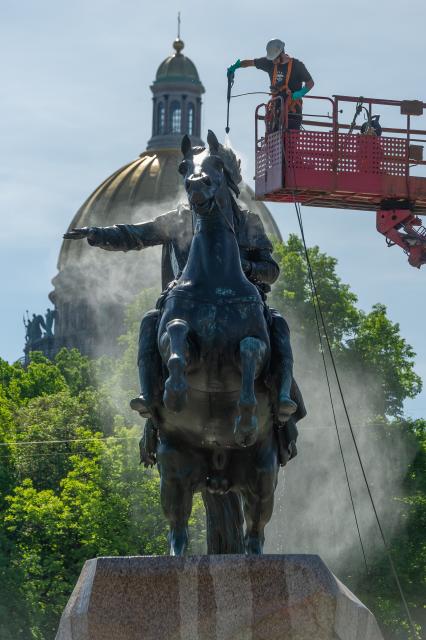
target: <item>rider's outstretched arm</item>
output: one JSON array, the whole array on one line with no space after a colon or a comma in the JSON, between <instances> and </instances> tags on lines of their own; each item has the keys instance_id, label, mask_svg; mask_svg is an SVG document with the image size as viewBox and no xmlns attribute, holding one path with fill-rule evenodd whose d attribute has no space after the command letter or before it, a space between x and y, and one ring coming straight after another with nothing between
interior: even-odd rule
<instances>
[{"instance_id":1,"label":"rider's outstretched arm","mask_svg":"<svg viewBox=\"0 0 426 640\"><path fill-rule=\"evenodd\" d=\"M87 238L89 244L106 250L115 251L119 251L140 250L147 247L161 245L167 242L174 233L176 225L179 224L179 216L175 210L161 215L151 221L137 224L121 224L105 227L86 227L74 229L64 234L64 239L74 239Z\"/></svg>"}]
</instances>

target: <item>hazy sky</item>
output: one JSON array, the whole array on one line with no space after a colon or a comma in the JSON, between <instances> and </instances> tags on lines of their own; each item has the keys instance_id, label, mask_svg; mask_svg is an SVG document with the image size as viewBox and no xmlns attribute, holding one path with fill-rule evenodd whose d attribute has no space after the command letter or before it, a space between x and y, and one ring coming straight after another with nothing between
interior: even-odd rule
<instances>
[{"instance_id":1,"label":"hazy sky","mask_svg":"<svg viewBox=\"0 0 426 640\"><path fill-rule=\"evenodd\" d=\"M176 31L176 13L181 9L184 52L195 62L205 88L203 134L210 127L221 137L225 126L226 67L237 58L263 56L266 41L274 36L286 40L288 52L303 60L314 78L318 95L346 94L399 99L414 98L426 100L424 27L426 15L425 0L410 0L403 5L395 0L346 2L336 0L285 2L280 1L231 3L222 1L196 4L188 1L151 3L128 0L37 0L1 0L0 48L2 95L0 102L1 167L0 172L1 251L0 260L2 330L0 337L0 356L12 361L21 355L24 340L23 311L45 312L62 236L77 208L103 179L143 151L151 132L151 95L149 86L161 61L169 54ZM375 231L375 214L303 208L307 241L339 259L338 272L358 296L360 306L367 311L378 300L387 305L391 319L401 324L401 331L417 352L417 371L426 381L425 296L426 267L421 271L409 267L405 255L397 248L387 249L383 238ZM253 114L258 96L233 101L231 116L231 142L241 155L246 182L253 184ZM253 69L237 71L235 92L268 90L267 75ZM289 205L271 207L284 236L296 229L294 209ZM426 391L406 405L408 414L426 415Z\"/></svg>"}]
</instances>

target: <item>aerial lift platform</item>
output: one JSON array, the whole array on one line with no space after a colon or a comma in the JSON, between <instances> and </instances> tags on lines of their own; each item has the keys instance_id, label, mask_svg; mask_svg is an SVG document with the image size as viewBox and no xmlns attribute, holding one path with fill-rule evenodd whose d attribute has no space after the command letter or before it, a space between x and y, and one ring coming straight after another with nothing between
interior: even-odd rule
<instances>
[{"instance_id":1,"label":"aerial lift platform","mask_svg":"<svg viewBox=\"0 0 426 640\"><path fill-rule=\"evenodd\" d=\"M423 147L426 141L426 131L417 125L426 107L426 103L415 100L396 101L335 95L331 97L305 96L306 102L318 112L326 106L327 114L312 114L304 112L301 130L288 129L289 115L286 102L279 96L257 107L255 118L256 154L255 195L257 200L288 203L297 202L307 206L376 211L376 229L385 236L388 246L399 245L405 252L411 265L419 268L426 263L426 230L419 216L426 215L426 162L423 158ZM373 114L378 110L385 110L393 125L396 119L399 126L380 126L378 116ZM351 124L340 116L355 105L355 113ZM365 119L363 125L356 122L361 113Z\"/></svg>"}]
</instances>

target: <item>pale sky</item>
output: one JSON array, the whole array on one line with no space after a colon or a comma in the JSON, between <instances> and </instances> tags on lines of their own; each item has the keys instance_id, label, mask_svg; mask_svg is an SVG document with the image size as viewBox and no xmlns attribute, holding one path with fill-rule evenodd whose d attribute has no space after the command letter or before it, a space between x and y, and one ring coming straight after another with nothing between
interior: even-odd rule
<instances>
[{"instance_id":1,"label":"pale sky","mask_svg":"<svg viewBox=\"0 0 426 640\"><path fill-rule=\"evenodd\" d=\"M268 39L279 36L286 42L288 52L305 62L314 79L316 95L342 94L377 98L426 100L424 27L426 16L425 0L385 0L349 2L335 0L261 3L250 0L241 3L217 2L196 4L188 1L147 3L140 0L41 0L1 1L0 56L2 91L0 106L1 167L0 172L1 253L0 257L1 315L0 356L11 361L21 356L24 340L23 311L45 312L62 236L76 210L102 180L143 151L151 134L151 95L149 86L161 61L171 53L178 9L182 12L182 33L186 53L195 63L206 90L203 115L203 136L209 127L223 138L226 113L226 67L238 58L263 56ZM375 231L375 213L302 208L307 240L338 259L338 273L358 296L360 307L367 311L377 301L387 305L390 318L401 325L401 332L418 354L416 370L426 381L425 297L426 267L419 271L409 266L405 256L399 248L386 249L384 238ZM245 181L253 186L254 164L254 111L259 95L233 101L231 109L231 142L242 158ZM235 92L268 90L267 75L253 69L237 70ZM284 236L297 230L294 209L289 204L270 207ZM426 391L406 404L408 415L426 416Z\"/></svg>"}]
</instances>

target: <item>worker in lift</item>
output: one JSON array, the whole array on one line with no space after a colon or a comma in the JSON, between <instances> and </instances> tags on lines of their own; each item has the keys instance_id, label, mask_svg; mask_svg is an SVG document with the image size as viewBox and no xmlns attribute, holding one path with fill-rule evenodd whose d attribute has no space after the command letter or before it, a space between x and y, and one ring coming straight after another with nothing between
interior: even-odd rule
<instances>
[{"instance_id":1,"label":"worker in lift","mask_svg":"<svg viewBox=\"0 0 426 640\"><path fill-rule=\"evenodd\" d=\"M300 60L290 57L285 51L285 43L279 39L272 39L266 45L266 57L254 59L238 60L227 69L228 75L233 75L238 68L255 67L268 73L271 81L270 89L273 97L281 96L288 104L288 129L300 129L302 121L302 98L314 87L314 81L305 66ZM276 100L270 103L268 117L270 122L268 128L271 132L276 129L281 117L280 101Z\"/></svg>"}]
</instances>

